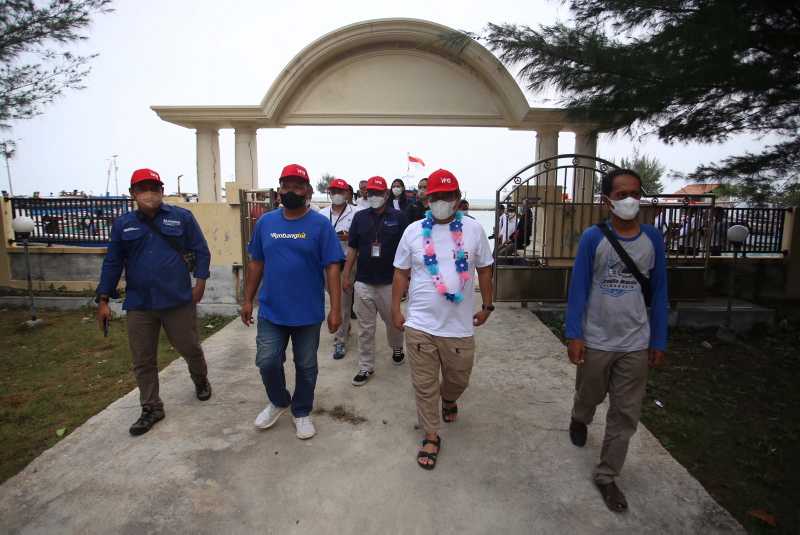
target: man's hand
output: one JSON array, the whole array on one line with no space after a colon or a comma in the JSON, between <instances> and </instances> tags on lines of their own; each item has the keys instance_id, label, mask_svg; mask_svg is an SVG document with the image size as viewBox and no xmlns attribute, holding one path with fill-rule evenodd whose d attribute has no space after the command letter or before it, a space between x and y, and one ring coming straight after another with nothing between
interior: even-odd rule
<instances>
[{"instance_id":1,"label":"man's hand","mask_svg":"<svg viewBox=\"0 0 800 535\"><path fill-rule=\"evenodd\" d=\"M483 325L488 319L491 313L492 312L488 310L484 309L474 314L473 319L473 325L477 327Z\"/></svg>"},{"instance_id":2,"label":"man's hand","mask_svg":"<svg viewBox=\"0 0 800 535\"><path fill-rule=\"evenodd\" d=\"M663 351L651 348L649 350L649 367L658 367L662 366L665 360L665 352Z\"/></svg>"},{"instance_id":3,"label":"man's hand","mask_svg":"<svg viewBox=\"0 0 800 535\"><path fill-rule=\"evenodd\" d=\"M98 325L101 331L105 330L104 329L104 325L106 321L110 321L112 317L112 312L110 308L108 303L104 301L100 301L98 307L97 313L97 317Z\"/></svg>"},{"instance_id":4,"label":"man's hand","mask_svg":"<svg viewBox=\"0 0 800 535\"><path fill-rule=\"evenodd\" d=\"M253 320L252 316L253 310L253 301L245 301L242 305L240 309L240 315L241 319L246 326L249 326L253 324Z\"/></svg>"},{"instance_id":5,"label":"man's hand","mask_svg":"<svg viewBox=\"0 0 800 535\"><path fill-rule=\"evenodd\" d=\"M331 309L327 317L327 321L328 327L329 332L333 334L338 330L342 323L341 311Z\"/></svg>"},{"instance_id":6,"label":"man's hand","mask_svg":"<svg viewBox=\"0 0 800 535\"><path fill-rule=\"evenodd\" d=\"M392 315L392 322L394 327L400 331L404 331L405 318L401 309L396 309L398 310L393 310Z\"/></svg>"},{"instance_id":7,"label":"man's hand","mask_svg":"<svg viewBox=\"0 0 800 535\"><path fill-rule=\"evenodd\" d=\"M353 286L353 283L348 273L347 275L343 277L342 284L342 290L345 291L350 292Z\"/></svg>"},{"instance_id":8,"label":"man's hand","mask_svg":"<svg viewBox=\"0 0 800 535\"><path fill-rule=\"evenodd\" d=\"M202 299L204 294L205 286L204 284L200 285L201 284L196 284L192 289L192 302L197 305Z\"/></svg>"},{"instance_id":9,"label":"man's hand","mask_svg":"<svg viewBox=\"0 0 800 535\"><path fill-rule=\"evenodd\" d=\"M585 351L585 344L583 340L573 339L568 341L568 348L567 346L569 360L575 365L580 365L584 363Z\"/></svg>"}]
</instances>

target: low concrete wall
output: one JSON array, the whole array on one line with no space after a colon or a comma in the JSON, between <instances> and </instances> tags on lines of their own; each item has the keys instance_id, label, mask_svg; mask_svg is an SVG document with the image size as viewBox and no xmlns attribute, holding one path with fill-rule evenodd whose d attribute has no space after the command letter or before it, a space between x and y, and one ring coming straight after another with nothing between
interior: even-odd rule
<instances>
[{"instance_id":1,"label":"low concrete wall","mask_svg":"<svg viewBox=\"0 0 800 535\"><path fill-rule=\"evenodd\" d=\"M734 297L755 301L780 301L797 298L787 294L788 282L788 270L787 259L781 258L756 258L739 259L737 263L734 291ZM729 292L730 277L733 270L733 260L729 258L711 258L706 273L706 289L710 295L727 296Z\"/></svg>"},{"instance_id":2,"label":"low concrete wall","mask_svg":"<svg viewBox=\"0 0 800 535\"><path fill-rule=\"evenodd\" d=\"M31 274L34 281L92 281L96 283L99 279L106 248L60 247L29 247L30 253ZM20 247L9 248L9 255L11 279L23 281L27 279L27 274L24 249Z\"/></svg>"},{"instance_id":3,"label":"low concrete wall","mask_svg":"<svg viewBox=\"0 0 800 535\"><path fill-rule=\"evenodd\" d=\"M96 307L93 297L35 297L34 301L37 310L47 309L64 310L76 310L88 307ZM233 303L211 303L201 302L197 308L199 317L214 315L228 316L232 317L238 315L238 305ZM29 298L24 296L5 296L0 298L0 307L25 308L29 307ZM122 300L111 302L111 309L117 316L122 316L126 313L122 308Z\"/></svg>"}]
</instances>

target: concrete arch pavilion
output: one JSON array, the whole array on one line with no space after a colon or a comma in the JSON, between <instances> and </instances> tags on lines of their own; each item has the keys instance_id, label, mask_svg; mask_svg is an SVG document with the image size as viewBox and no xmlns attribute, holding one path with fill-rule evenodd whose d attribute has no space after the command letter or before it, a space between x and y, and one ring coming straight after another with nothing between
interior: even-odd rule
<instances>
[{"instance_id":1,"label":"concrete arch pavilion","mask_svg":"<svg viewBox=\"0 0 800 535\"><path fill-rule=\"evenodd\" d=\"M235 129L235 179L237 189L256 190L258 173L256 137L258 128L279 128L292 125L317 125L456 126L499 127L537 132L535 159L540 160L558 154L558 133L563 130L576 132L576 154L595 156L598 125L569 121L562 109L530 107L521 89L503 64L483 46L446 26L417 19L382 19L353 24L326 34L300 51L278 76L258 105L205 106L152 106L153 110L165 121L196 130L199 202L221 202L220 186L219 128Z\"/></svg>"}]
</instances>

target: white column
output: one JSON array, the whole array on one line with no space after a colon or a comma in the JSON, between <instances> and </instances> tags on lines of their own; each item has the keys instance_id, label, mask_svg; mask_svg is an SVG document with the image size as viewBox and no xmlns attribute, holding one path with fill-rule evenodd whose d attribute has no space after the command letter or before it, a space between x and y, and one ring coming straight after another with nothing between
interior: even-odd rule
<instances>
[{"instance_id":1,"label":"white column","mask_svg":"<svg viewBox=\"0 0 800 535\"><path fill-rule=\"evenodd\" d=\"M197 164L198 198L199 202L210 203L221 202L221 175L219 153L219 134L217 128L204 127L196 129L197 150Z\"/></svg>"},{"instance_id":2,"label":"white column","mask_svg":"<svg viewBox=\"0 0 800 535\"><path fill-rule=\"evenodd\" d=\"M576 202L592 202L592 191L595 173L587 169L576 170L575 185L575 198ZM597 132L585 130L583 131L576 131L575 153L581 156L596 157L597 151ZM586 158L578 158L578 164L590 167L594 167L593 161Z\"/></svg>"},{"instance_id":3,"label":"white column","mask_svg":"<svg viewBox=\"0 0 800 535\"><path fill-rule=\"evenodd\" d=\"M238 190L252 190L257 189L258 185L257 135L257 128L247 127L237 127L235 130L235 179Z\"/></svg>"},{"instance_id":4,"label":"white column","mask_svg":"<svg viewBox=\"0 0 800 535\"><path fill-rule=\"evenodd\" d=\"M545 127L537 130L537 142L536 161L555 156L558 154L558 147L559 127Z\"/></svg>"}]
</instances>

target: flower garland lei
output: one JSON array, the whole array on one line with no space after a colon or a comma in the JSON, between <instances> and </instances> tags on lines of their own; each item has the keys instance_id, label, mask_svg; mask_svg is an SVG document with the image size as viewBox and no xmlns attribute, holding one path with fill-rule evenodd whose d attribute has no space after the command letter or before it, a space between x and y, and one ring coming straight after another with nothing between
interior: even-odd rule
<instances>
[{"instance_id":1,"label":"flower garland lei","mask_svg":"<svg viewBox=\"0 0 800 535\"><path fill-rule=\"evenodd\" d=\"M424 251L423 259L427 270L432 277L432 281L438 293L442 295L449 301L456 303L462 302L464 298L462 291L470 278L468 262L464 251L462 213L461 211L455 212L455 217L449 224L449 229L456 247L455 267L461 282L461 288L455 293L449 292L443 278L440 273L439 266L432 239L432 231L434 223L432 212L428 210L422 223L422 231Z\"/></svg>"}]
</instances>

